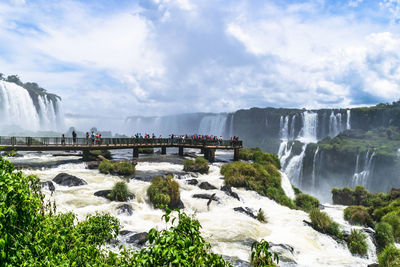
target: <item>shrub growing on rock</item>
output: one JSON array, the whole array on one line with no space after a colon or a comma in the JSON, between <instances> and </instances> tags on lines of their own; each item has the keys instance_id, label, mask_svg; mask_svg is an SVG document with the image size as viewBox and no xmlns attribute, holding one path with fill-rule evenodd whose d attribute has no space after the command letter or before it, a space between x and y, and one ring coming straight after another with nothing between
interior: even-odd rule
<instances>
[{"instance_id":1,"label":"shrub growing on rock","mask_svg":"<svg viewBox=\"0 0 400 267\"><path fill-rule=\"evenodd\" d=\"M107 159L111 159L112 158L111 153L109 150L90 150L89 152L91 161L92 160L96 160L99 155L100 155Z\"/></svg>"},{"instance_id":2,"label":"shrub growing on rock","mask_svg":"<svg viewBox=\"0 0 400 267\"><path fill-rule=\"evenodd\" d=\"M399 213L398 211L394 211L387 214L383 217L381 221L389 223L392 226L393 230L393 234L396 241L396 242L400 241L400 218Z\"/></svg>"},{"instance_id":3,"label":"shrub growing on rock","mask_svg":"<svg viewBox=\"0 0 400 267\"><path fill-rule=\"evenodd\" d=\"M127 201L128 199L129 194L128 189L126 182L122 181L116 183L115 184L110 194L110 198L115 201Z\"/></svg>"},{"instance_id":4,"label":"shrub growing on rock","mask_svg":"<svg viewBox=\"0 0 400 267\"><path fill-rule=\"evenodd\" d=\"M298 194L295 199L296 205L298 208L307 212L309 212L314 208L318 208L320 204L319 200L316 198L310 195L306 194Z\"/></svg>"},{"instance_id":5,"label":"shrub growing on rock","mask_svg":"<svg viewBox=\"0 0 400 267\"><path fill-rule=\"evenodd\" d=\"M180 195L179 184L173 179L172 175L168 175L164 178L160 176L154 177L152 181L150 186L147 191L147 195L148 195L150 200L155 207L158 207L162 205L167 205L171 208L174 208L178 206L180 201Z\"/></svg>"},{"instance_id":6,"label":"shrub growing on rock","mask_svg":"<svg viewBox=\"0 0 400 267\"><path fill-rule=\"evenodd\" d=\"M261 151L261 149L257 147L258 148L244 148L240 149L239 154L239 159L244 160L253 160L253 154L258 151L262 152Z\"/></svg>"},{"instance_id":7,"label":"shrub growing on rock","mask_svg":"<svg viewBox=\"0 0 400 267\"><path fill-rule=\"evenodd\" d=\"M110 174L126 176L134 175L135 173L135 165L128 161L113 162L105 160L103 160L99 165L98 170L102 173L106 174Z\"/></svg>"},{"instance_id":8,"label":"shrub growing on rock","mask_svg":"<svg viewBox=\"0 0 400 267\"><path fill-rule=\"evenodd\" d=\"M393 244L394 242L393 229L391 225L385 222L381 222L375 225L375 237L377 244L379 250L381 250L387 246Z\"/></svg>"},{"instance_id":9,"label":"shrub growing on rock","mask_svg":"<svg viewBox=\"0 0 400 267\"><path fill-rule=\"evenodd\" d=\"M201 157L197 157L195 160L187 159L184 162L184 171L197 172L204 174L208 173L209 167L208 161L205 159Z\"/></svg>"},{"instance_id":10,"label":"shrub growing on rock","mask_svg":"<svg viewBox=\"0 0 400 267\"><path fill-rule=\"evenodd\" d=\"M350 224L357 225L373 227L373 220L371 216L368 211L368 209L362 206L348 206L344 211L344 217Z\"/></svg>"},{"instance_id":11,"label":"shrub growing on rock","mask_svg":"<svg viewBox=\"0 0 400 267\"><path fill-rule=\"evenodd\" d=\"M383 251L379 254L378 258L379 266L382 267L389 267L400 266L400 250L398 249L393 245L388 245L390 246L385 247Z\"/></svg>"},{"instance_id":12,"label":"shrub growing on rock","mask_svg":"<svg viewBox=\"0 0 400 267\"><path fill-rule=\"evenodd\" d=\"M319 209L315 208L310 211L309 216L313 225L316 230L336 237L340 239L344 238L343 237L338 224L332 220L326 212L321 212Z\"/></svg>"},{"instance_id":13,"label":"shrub growing on rock","mask_svg":"<svg viewBox=\"0 0 400 267\"><path fill-rule=\"evenodd\" d=\"M148 148L139 148L138 151L139 154L154 154L154 148L150 147Z\"/></svg>"},{"instance_id":14,"label":"shrub growing on rock","mask_svg":"<svg viewBox=\"0 0 400 267\"><path fill-rule=\"evenodd\" d=\"M349 249L352 254L354 254L362 256L366 255L368 250L368 246L366 240L366 235L359 230L353 229L352 229L350 234L347 239L347 244Z\"/></svg>"},{"instance_id":15,"label":"shrub growing on rock","mask_svg":"<svg viewBox=\"0 0 400 267\"><path fill-rule=\"evenodd\" d=\"M264 211L260 208L258 212L256 218L257 216L257 220L264 223L267 222Z\"/></svg>"}]
</instances>

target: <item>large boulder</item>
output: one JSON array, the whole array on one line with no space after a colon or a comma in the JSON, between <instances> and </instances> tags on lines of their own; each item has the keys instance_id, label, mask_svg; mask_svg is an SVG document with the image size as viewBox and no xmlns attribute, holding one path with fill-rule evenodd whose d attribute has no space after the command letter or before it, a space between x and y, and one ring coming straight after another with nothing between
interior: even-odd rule
<instances>
[{"instance_id":1,"label":"large boulder","mask_svg":"<svg viewBox=\"0 0 400 267\"><path fill-rule=\"evenodd\" d=\"M132 244L140 246L144 245L148 239L148 233L146 232L141 232L143 233L138 233L133 235L129 237L126 241L128 244Z\"/></svg>"},{"instance_id":2,"label":"large boulder","mask_svg":"<svg viewBox=\"0 0 400 267\"><path fill-rule=\"evenodd\" d=\"M240 199L237 193L233 192L231 186L227 185L221 187L221 191L224 191L227 195L232 197L235 198L240 201Z\"/></svg>"},{"instance_id":3,"label":"large boulder","mask_svg":"<svg viewBox=\"0 0 400 267\"><path fill-rule=\"evenodd\" d=\"M118 213L119 214L125 214L131 216L133 213L133 209L131 205L129 204L122 204L117 207Z\"/></svg>"},{"instance_id":4,"label":"large boulder","mask_svg":"<svg viewBox=\"0 0 400 267\"><path fill-rule=\"evenodd\" d=\"M271 252L275 252L278 254L279 258L279 262L286 265L291 266L297 266L297 263L295 259L294 252L294 248L286 244L275 244L270 242L269 244L270 246L270 250Z\"/></svg>"},{"instance_id":5,"label":"large boulder","mask_svg":"<svg viewBox=\"0 0 400 267\"><path fill-rule=\"evenodd\" d=\"M176 203L171 203L167 206L171 209L184 209L185 207L181 199L178 199L180 200Z\"/></svg>"},{"instance_id":6,"label":"large boulder","mask_svg":"<svg viewBox=\"0 0 400 267\"><path fill-rule=\"evenodd\" d=\"M198 184L198 180L196 179L190 179L185 181L190 185L197 185Z\"/></svg>"},{"instance_id":7,"label":"large boulder","mask_svg":"<svg viewBox=\"0 0 400 267\"><path fill-rule=\"evenodd\" d=\"M257 219L257 216L254 215L252 210L248 207L242 208L244 207L235 207L234 210L235 211L245 214L249 216L254 219Z\"/></svg>"},{"instance_id":8,"label":"large boulder","mask_svg":"<svg viewBox=\"0 0 400 267\"><path fill-rule=\"evenodd\" d=\"M118 233L122 236L125 236L129 234L132 234L133 232L129 230L122 230Z\"/></svg>"},{"instance_id":9,"label":"large boulder","mask_svg":"<svg viewBox=\"0 0 400 267\"><path fill-rule=\"evenodd\" d=\"M75 176L65 173L60 173L52 180L59 185L71 187L74 186L86 185L88 183L85 181Z\"/></svg>"},{"instance_id":10,"label":"large boulder","mask_svg":"<svg viewBox=\"0 0 400 267\"><path fill-rule=\"evenodd\" d=\"M216 189L218 188L214 186L207 182L202 182L201 184L200 182L199 188L203 189L204 190L211 190Z\"/></svg>"},{"instance_id":11,"label":"large boulder","mask_svg":"<svg viewBox=\"0 0 400 267\"><path fill-rule=\"evenodd\" d=\"M42 188L47 188L49 191L53 192L55 191L55 187L52 181L48 181L44 182L41 182L40 184Z\"/></svg>"},{"instance_id":12,"label":"large boulder","mask_svg":"<svg viewBox=\"0 0 400 267\"><path fill-rule=\"evenodd\" d=\"M109 200L113 200L110 198L110 194L112 190L101 190L94 193L94 195L98 197L102 197L107 199Z\"/></svg>"}]
</instances>

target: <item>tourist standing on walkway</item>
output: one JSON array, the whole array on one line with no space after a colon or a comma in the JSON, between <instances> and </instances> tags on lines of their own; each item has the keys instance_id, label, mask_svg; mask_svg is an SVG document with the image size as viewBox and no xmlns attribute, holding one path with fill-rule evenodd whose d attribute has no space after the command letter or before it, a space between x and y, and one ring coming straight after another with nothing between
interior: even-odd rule
<instances>
[{"instance_id":1,"label":"tourist standing on walkway","mask_svg":"<svg viewBox=\"0 0 400 267\"><path fill-rule=\"evenodd\" d=\"M61 139L61 143L64 147L65 143L65 136L63 133Z\"/></svg>"},{"instance_id":2,"label":"tourist standing on walkway","mask_svg":"<svg viewBox=\"0 0 400 267\"><path fill-rule=\"evenodd\" d=\"M89 143L89 134L90 133L86 132L86 145L90 144Z\"/></svg>"},{"instance_id":3,"label":"tourist standing on walkway","mask_svg":"<svg viewBox=\"0 0 400 267\"><path fill-rule=\"evenodd\" d=\"M75 131L72 131L73 143L75 145L76 145L77 135Z\"/></svg>"}]
</instances>

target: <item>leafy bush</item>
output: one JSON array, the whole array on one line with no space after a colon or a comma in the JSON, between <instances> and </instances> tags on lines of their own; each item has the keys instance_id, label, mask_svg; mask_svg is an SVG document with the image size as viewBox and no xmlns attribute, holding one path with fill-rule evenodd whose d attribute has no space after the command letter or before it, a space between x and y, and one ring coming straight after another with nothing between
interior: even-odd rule
<instances>
[{"instance_id":1,"label":"leafy bush","mask_svg":"<svg viewBox=\"0 0 400 267\"><path fill-rule=\"evenodd\" d=\"M148 187L147 194L151 202L152 202L155 207L159 207L163 205L167 205L171 208L174 208L178 206L180 201L180 195L179 184L173 179L172 175L167 175L166 178L159 176L154 177L149 188Z\"/></svg>"},{"instance_id":2,"label":"leafy bush","mask_svg":"<svg viewBox=\"0 0 400 267\"><path fill-rule=\"evenodd\" d=\"M393 230L393 234L396 241L396 242L400 241L400 219L399 212L395 211L394 211L387 214L383 217L381 221L384 222L386 222L392 226Z\"/></svg>"},{"instance_id":3,"label":"leafy bush","mask_svg":"<svg viewBox=\"0 0 400 267\"><path fill-rule=\"evenodd\" d=\"M114 162L103 160L99 165L98 169L101 173L127 176L134 175L135 173L135 165L128 161Z\"/></svg>"},{"instance_id":4,"label":"leafy bush","mask_svg":"<svg viewBox=\"0 0 400 267\"><path fill-rule=\"evenodd\" d=\"M231 163L222 165L220 173L224 176L225 184L235 187L243 187L247 189L255 191L274 200L278 203L293 209L295 206L294 202L286 196L281 186L281 175L274 163L267 161L261 161L252 163L236 161Z\"/></svg>"},{"instance_id":5,"label":"leafy bush","mask_svg":"<svg viewBox=\"0 0 400 267\"><path fill-rule=\"evenodd\" d=\"M309 212L314 208L318 208L320 204L319 200L316 198L310 195L306 194L298 194L295 199L296 205L299 208L307 212Z\"/></svg>"},{"instance_id":6,"label":"leafy bush","mask_svg":"<svg viewBox=\"0 0 400 267\"><path fill-rule=\"evenodd\" d=\"M400 250L398 249L393 245L388 245L390 246L385 247L383 251L379 254L378 258L378 262L380 267L389 267L400 266Z\"/></svg>"},{"instance_id":7,"label":"leafy bush","mask_svg":"<svg viewBox=\"0 0 400 267\"><path fill-rule=\"evenodd\" d=\"M113 165L110 161L104 160L99 164L98 168L101 173L108 174L112 173L113 169Z\"/></svg>"},{"instance_id":8,"label":"leafy bush","mask_svg":"<svg viewBox=\"0 0 400 267\"><path fill-rule=\"evenodd\" d=\"M261 149L257 147L258 148L244 148L240 149L239 154L239 159L246 160L253 160L253 156L254 152L261 151Z\"/></svg>"},{"instance_id":9,"label":"leafy bush","mask_svg":"<svg viewBox=\"0 0 400 267\"><path fill-rule=\"evenodd\" d=\"M184 171L197 172L201 173L203 174L208 173L209 167L207 160L201 157L197 157L195 160L187 159L184 162Z\"/></svg>"},{"instance_id":10,"label":"leafy bush","mask_svg":"<svg viewBox=\"0 0 400 267\"><path fill-rule=\"evenodd\" d=\"M315 208L310 211L309 216L313 225L316 230L336 237L340 239L343 239L343 234L339 228L338 224L332 220L326 212L321 212L319 209Z\"/></svg>"},{"instance_id":11,"label":"leafy bush","mask_svg":"<svg viewBox=\"0 0 400 267\"><path fill-rule=\"evenodd\" d=\"M362 256L366 255L368 250L368 246L366 240L366 235L359 230L353 229L352 229L350 234L347 240L347 244L349 249L352 254L356 254Z\"/></svg>"},{"instance_id":12,"label":"leafy bush","mask_svg":"<svg viewBox=\"0 0 400 267\"><path fill-rule=\"evenodd\" d=\"M373 220L368 211L368 209L362 206L348 206L344 211L344 217L350 224L357 225L367 226L372 227L373 225Z\"/></svg>"},{"instance_id":13,"label":"leafy bush","mask_svg":"<svg viewBox=\"0 0 400 267\"><path fill-rule=\"evenodd\" d=\"M138 151L139 154L154 154L154 148L150 147L148 148L139 148Z\"/></svg>"},{"instance_id":14,"label":"leafy bush","mask_svg":"<svg viewBox=\"0 0 400 267\"><path fill-rule=\"evenodd\" d=\"M269 252L269 243L264 240L259 241L261 242L257 242L257 241L252 244L251 251L252 249L251 258L251 264L254 266L263 266L272 267L276 266L279 262L279 258L276 252L273 253Z\"/></svg>"},{"instance_id":15,"label":"leafy bush","mask_svg":"<svg viewBox=\"0 0 400 267\"><path fill-rule=\"evenodd\" d=\"M258 148L244 148L240 149L239 154L239 159L245 160L247 161L252 160L255 162L260 163L262 164L266 162L271 163L278 169L282 168L281 167L280 161L277 155L269 153L263 152L262 152L260 148L256 147Z\"/></svg>"},{"instance_id":16,"label":"leafy bush","mask_svg":"<svg viewBox=\"0 0 400 267\"><path fill-rule=\"evenodd\" d=\"M381 250L385 247L394 243L393 229L391 225L385 222L381 222L375 225L375 237L377 244L379 250Z\"/></svg>"},{"instance_id":17,"label":"leafy bush","mask_svg":"<svg viewBox=\"0 0 400 267\"><path fill-rule=\"evenodd\" d=\"M128 199L129 194L128 189L126 182L122 181L115 183L110 194L110 198L115 201L127 201Z\"/></svg>"}]
</instances>

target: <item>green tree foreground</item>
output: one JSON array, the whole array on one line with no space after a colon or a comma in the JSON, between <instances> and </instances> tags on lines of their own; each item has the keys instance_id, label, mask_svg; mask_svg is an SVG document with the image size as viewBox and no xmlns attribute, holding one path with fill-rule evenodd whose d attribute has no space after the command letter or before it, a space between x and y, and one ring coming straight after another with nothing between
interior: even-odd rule
<instances>
[{"instance_id":1,"label":"green tree foreground","mask_svg":"<svg viewBox=\"0 0 400 267\"><path fill-rule=\"evenodd\" d=\"M160 231L152 228L149 232L149 246L139 251L121 246L118 254L104 248L105 243L115 238L119 235L120 223L117 219L107 214L101 214L89 215L84 221L78 221L74 213L55 214L55 204L44 203L44 196L41 191L38 178L34 176L23 176L21 172L16 172L13 165L0 157L0 266L145 266L232 266L222 258L222 256L211 252L211 247L200 234L200 222L182 212L177 211L177 218L171 216L171 210L167 208L163 218L166 224L171 223L170 227ZM266 241L253 243L251 260L255 266L262 266L266 263L273 267L278 259L276 254L271 254L268 250L268 245ZM178 218L177 226L173 225Z\"/></svg>"}]
</instances>

